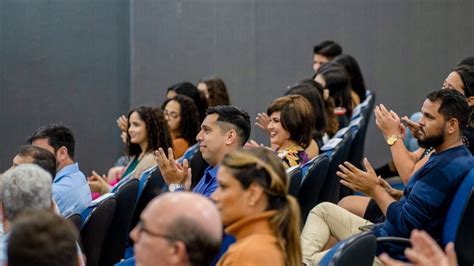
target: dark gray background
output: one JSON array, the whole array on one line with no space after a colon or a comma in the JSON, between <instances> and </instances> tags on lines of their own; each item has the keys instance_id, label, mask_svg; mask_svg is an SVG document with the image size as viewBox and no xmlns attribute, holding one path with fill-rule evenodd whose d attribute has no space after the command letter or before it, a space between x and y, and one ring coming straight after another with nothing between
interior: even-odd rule
<instances>
[{"instance_id":1,"label":"dark gray background","mask_svg":"<svg viewBox=\"0 0 474 266\"><path fill-rule=\"evenodd\" d=\"M142 104L162 104L167 86L184 80L195 82L204 76L217 75L223 78L228 85L233 103L246 109L253 118L260 111L264 111L273 98L281 96L289 84L312 76L312 46L325 39L334 39L342 45L345 53L352 54L359 62L369 88L377 93L377 103L384 103L401 114L409 114L418 110L427 92L440 88L442 81L456 63L466 56L474 55L474 1L426 0L389 1L379 0L163 0L0 0L0 117L3 127L0 134L0 171L8 167L16 150L36 127L49 122L60 121L72 126L77 138L77 159L86 174L93 168L104 172L122 151L115 122L117 116L128 111L130 107ZM388 151L372 120L366 145L366 154L375 165L380 165L390 157ZM266 141L260 131L254 130L252 136L259 141Z\"/></svg>"}]
</instances>

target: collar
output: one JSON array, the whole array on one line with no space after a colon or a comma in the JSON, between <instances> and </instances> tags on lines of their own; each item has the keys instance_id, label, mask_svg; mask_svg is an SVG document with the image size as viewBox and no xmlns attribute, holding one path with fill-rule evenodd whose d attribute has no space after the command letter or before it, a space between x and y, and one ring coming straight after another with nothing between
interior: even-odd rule
<instances>
[{"instance_id":1,"label":"collar","mask_svg":"<svg viewBox=\"0 0 474 266\"><path fill-rule=\"evenodd\" d=\"M219 167L219 165L218 165L214 167L210 166L208 166L205 171L205 180L207 184L211 178L216 178Z\"/></svg>"},{"instance_id":2,"label":"collar","mask_svg":"<svg viewBox=\"0 0 474 266\"><path fill-rule=\"evenodd\" d=\"M64 176L72 174L76 172L79 172L79 168L78 163L75 163L68 165L64 167L59 171L57 173L55 177L53 182L56 182Z\"/></svg>"},{"instance_id":3,"label":"collar","mask_svg":"<svg viewBox=\"0 0 474 266\"><path fill-rule=\"evenodd\" d=\"M239 220L228 226L225 230L226 233L235 236L237 240L241 239L254 234L264 234L275 235L274 231L271 227L270 222L270 218L276 214L275 209L270 211L266 211L262 213L255 215L250 216Z\"/></svg>"}]
</instances>

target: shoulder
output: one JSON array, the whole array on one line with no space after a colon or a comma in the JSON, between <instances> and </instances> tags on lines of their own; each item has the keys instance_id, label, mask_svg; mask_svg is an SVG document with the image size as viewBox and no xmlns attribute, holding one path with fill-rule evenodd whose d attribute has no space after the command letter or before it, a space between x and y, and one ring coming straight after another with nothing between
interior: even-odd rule
<instances>
[{"instance_id":1,"label":"shoulder","mask_svg":"<svg viewBox=\"0 0 474 266\"><path fill-rule=\"evenodd\" d=\"M276 237L269 235L254 235L234 243L223 256L222 261L223 265L236 263L248 265L284 265L284 258Z\"/></svg>"}]
</instances>

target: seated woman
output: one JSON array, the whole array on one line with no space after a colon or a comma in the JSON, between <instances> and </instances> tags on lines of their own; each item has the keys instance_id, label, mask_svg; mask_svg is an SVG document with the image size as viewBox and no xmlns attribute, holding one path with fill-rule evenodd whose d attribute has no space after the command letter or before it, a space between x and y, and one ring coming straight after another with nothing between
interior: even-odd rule
<instances>
[{"instance_id":1,"label":"seated woman","mask_svg":"<svg viewBox=\"0 0 474 266\"><path fill-rule=\"evenodd\" d=\"M286 93L286 95L300 95L306 98L312 107L313 115L313 119L311 119L307 122L312 124L311 127L313 128L312 139L307 149L305 150L310 160L320 154L319 153L320 147L324 146L323 142L323 138L326 133L327 118L324 106L324 101L322 97L317 88L312 85L308 84L302 84L291 87ZM319 84L315 83L320 87L322 88Z\"/></svg>"},{"instance_id":2,"label":"seated woman","mask_svg":"<svg viewBox=\"0 0 474 266\"><path fill-rule=\"evenodd\" d=\"M349 75L351 95L352 101L352 106L355 107L366 99L366 89L364 79L361 72L360 68L355 58L350 55L346 54L341 54L334 59L334 62L341 64L345 69Z\"/></svg>"},{"instance_id":3,"label":"seated woman","mask_svg":"<svg viewBox=\"0 0 474 266\"><path fill-rule=\"evenodd\" d=\"M288 179L280 160L269 150L264 148L252 148L247 150L235 151L225 156L218 172L218 188L211 196L220 211L226 233L235 236L236 240L218 262L217 265L283 265L300 266L302 261L299 234L300 236L300 216L298 204L295 198L287 194Z\"/></svg>"},{"instance_id":4,"label":"seated woman","mask_svg":"<svg viewBox=\"0 0 474 266\"><path fill-rule=\"evenodd\" d=\"M199 121L201 124L206 115L206 111L208 107L207 102L204 95L198 90L196 86L191 83L187 82L183 82L171 86L167 89L167 93L166 95L167 99L172 98L179 94L187 96L193 100L198 110L199 114Z\"/></svg>"},{"instance_id":5,"label":"seated woman","mask_svg":"<svg viewBox=\"0 0 474 266\"><path fill-rule=\"evenodd\" d=\"M210 78L208 79L200 80L197 85L198 90L204 95L207 100L208 106L211 107L219 105L230 105L230 101L227 88L225 84L222 79L218 78Z\"/></svg>"},{"instance_id":6,"label":"seated woman","mask_svg":"<svg viewBox=\"0 0 474 266\"><path fill-rule=\"evenodd\" d=\"M132 159L126 167L122 177L140 178L142 172L156 164L153 152L159 148L167 149L172 146L171 136L169 132L167 123L160 108L153 109L152 107L140 106L130 111L128 115L128 126L126 144L126 153ZM109 192L112 186L107 183L105 175L102 177L93 170L93 175L88 178L88 182L92 192L96 192L102 195Z\"/></svg>"},{"instance_id":7,"label":"seated woman","mask_svg":"<svg viewBox=\"0 0 474 266\"><path fill-rule=\"evenodd\" d=\"M313 130L312 125L309 121L314 119L311 105L302 95L288 95L274 100L267 110L270 121L267 127L270 134L270 141L273 146L278 147L275 151L283 161L286 168L296 166L308 162L308 156L305 150L309 145L312 139Z\"/></svg>"},{"instance_id":8,"label":"seated woman","mask_svg":"<svg viewBox=\"0 0 474 266\"><path fill-rule=\"evenodd\" d=\"M333 62L328 62L330 63L325 64L320 68L315 77L314 80L322 85L329 92L329 96L333 99L336 107L334 110L335 113L338 117L339 125L339 129L347 126L351 118L352 114L353 107L351 97L351 91L349 85L349 76L344 67L337 63Z\"/></svg>"},{"instance_id":9,"label":"seated woman","mask_svg":"<svg viewBox=\"0 0 474 266\"><path fill-rule=\"evenodd\" d=\"M167 121L173 142L173 153L176 159L177 158L181 157L188 148L196 143L196 137L198 133L200 125L199 124L199 118L197 108L192 99L184 95L178 95L165 101L162 106L164 112L164 116Z\"/></svg>"}]
</instances>

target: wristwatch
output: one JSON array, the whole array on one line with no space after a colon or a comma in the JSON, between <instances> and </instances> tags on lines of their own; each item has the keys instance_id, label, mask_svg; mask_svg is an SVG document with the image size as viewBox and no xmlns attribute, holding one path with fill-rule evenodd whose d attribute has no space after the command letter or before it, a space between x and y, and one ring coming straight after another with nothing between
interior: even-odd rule
<instances>
[{"instance_id":1,"label":"wristwatch","mask_svg":"<svg viewBox=\"0 0 474 266\"><path fill-rule=\"evenodd\" d=\"M390 146L394 145L397 140L400 139L401 139L401 137L397 135L392 135L390 136L386 139L386 143Z\"/></svg>"},{"instance_id":2,"label":"wristwatch","mask_svg":"<svg viewBox=\"0 0 474 266\"><path fill-rule=\"evenodd\" d=\"M175 183L171 183L168 187L170 192L179 191L185 190L184 189L184 185L182 184Z\"/></svg>"}]
</instances>

